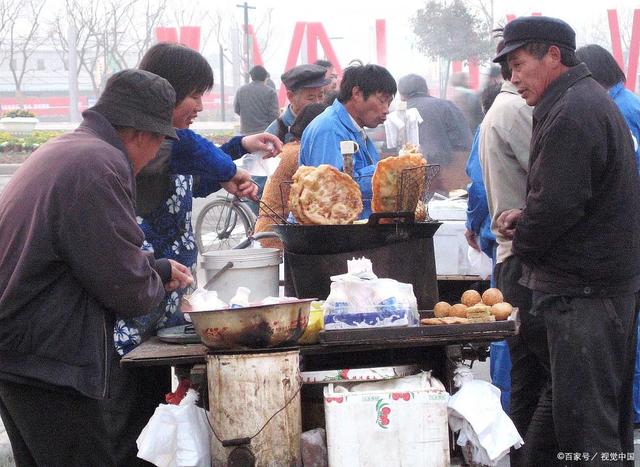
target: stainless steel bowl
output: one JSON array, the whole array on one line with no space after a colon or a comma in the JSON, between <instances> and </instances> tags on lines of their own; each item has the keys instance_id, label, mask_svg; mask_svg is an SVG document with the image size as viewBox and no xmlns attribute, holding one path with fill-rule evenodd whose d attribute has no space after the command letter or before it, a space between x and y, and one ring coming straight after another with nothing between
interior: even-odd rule
<instances>
[{"instance_id":1,"label":"stainless steel bowl","mask_svg":"<svg viewBox=\"0 0 640 467\"><path fill-rule=\"evenodd\" d=\"M192 311L188 296L183 298L182 311L189 313L196 331L202 342L208 347L214 349L231 349L264 348L295 344L306 328L309 318L311 302L316 299L304 299L291 302L269 305L263 305L240 308L205 311Z\"/></svg>"}]
</instances>

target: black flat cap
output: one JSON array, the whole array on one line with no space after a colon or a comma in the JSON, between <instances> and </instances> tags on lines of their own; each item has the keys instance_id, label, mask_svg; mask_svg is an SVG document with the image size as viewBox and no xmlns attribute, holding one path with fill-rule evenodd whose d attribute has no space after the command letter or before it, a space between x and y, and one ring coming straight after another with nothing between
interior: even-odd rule
<instances>
[{"instance_id":1,"label":"black flat cap","mask_svg":"<svg viewBox=\"0 0 640 467\"><path fill-rule=\"evenodd\" d=\"M504 29L503 34L505 46L496 56L492 62L500 62L506 60L508 54L523 46L528 43L535 42L541 42L548 43L573 50L576 48L575 35L575 31L565 22L560 19L542 16L530 16L517 18L507 24Z\"/></svg>"},{"instance_id":2,"label":"black flat cap","mask_svg":"<svg viewBox=\"0 0 640 467\"><path fill-rule=\"evenodd\" d=\"M127 69L116 73L110 77L103 92L98 101L91 109L101 114L113 125L134 128L138 130L160 134L177 141L178 138L172 124L172 117L175 104L175 91L167 80L150 72L136 69Z\"/></svg>"},{"instance_id":3,"label":"black flat cap","mask_svg":"<svg viewBox=\"0 0 640 467\"><path fill-rule=\"evenodd\" d=\"M323 66L312 64L306 64L294 67L281 75L281 79L287 89L291 91L295 91L302 88L320 88L330 83L332 81L325 78L325 76L327 69Z\"/></svg>"}]
</instances>

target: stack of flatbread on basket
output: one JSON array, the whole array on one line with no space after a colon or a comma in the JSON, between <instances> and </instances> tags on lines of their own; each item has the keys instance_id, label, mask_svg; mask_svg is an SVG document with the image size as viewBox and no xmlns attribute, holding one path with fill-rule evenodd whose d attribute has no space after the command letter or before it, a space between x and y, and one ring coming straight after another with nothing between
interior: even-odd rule
<instances>
[{"instance_id":1,"label":"stack of flatbread on basket","mask_svg":"<svg viewBox=\"0 0 640 467\"><path fill-rule=\"evenodd\" d=\"M357 220L363 208L361 192L359 186L350 176L327 164L323 164L317 167L301 166L294 175L289 198L289 208L299 224L331 225L342 224L350 224Z\"/></svg>"}]
</instances>

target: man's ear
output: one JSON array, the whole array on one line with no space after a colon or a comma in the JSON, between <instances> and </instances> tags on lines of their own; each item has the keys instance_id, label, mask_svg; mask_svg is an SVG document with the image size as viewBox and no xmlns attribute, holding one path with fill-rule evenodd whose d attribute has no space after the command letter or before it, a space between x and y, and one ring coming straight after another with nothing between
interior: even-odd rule
<instances>
[{"instance_id":1,"label":"man's ear","mask_svg":"<svg viewBox=\"0 0 640 467\"><path fill-rule=\"evenodd\" d=\"M295 92L290 90L287 90L286 93L288 101L290 102L292 101L294 96L295 96Z\"/></svg>"},{"instance_id":2,"label":"man's ear","mask_svg":"<svg viewBox=\"0 0 640 467\"><path fill-rule=\"evenodd\" d=\"M551 45L548 50L547 54L552 61L553 65L557 65L561 64L561 52L559 47L555 45Z\"/></svg>"},{"instance_id":3,"label":"man's ear","mask_svg":"<svg viewBox=\"0 0 640 467\"><path fill-rule=\"evenodd\" d=\"M354 86L351 91L351 99L356 100L364 100L362 90L358 87L360 86Z\"/></svg>"}]
</instances>

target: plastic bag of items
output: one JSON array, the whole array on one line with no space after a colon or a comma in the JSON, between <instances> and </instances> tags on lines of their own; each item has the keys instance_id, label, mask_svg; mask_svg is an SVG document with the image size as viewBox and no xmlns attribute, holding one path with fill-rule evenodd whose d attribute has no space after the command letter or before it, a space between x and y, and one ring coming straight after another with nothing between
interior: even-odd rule
<instances>
[{"instance_id":1,"label":"plastic bag of items","mask_svg":"<svg viewBox=\"0 0 640 467\"><path fill-rule=\"evenodd\" d=\"M412 284L402 283L392 279L380 279L373 273L370 260L363 258L356 260L348 261L348 273L338 276L332 276L331 291L325 303L324 327L326 330L337 329L383 327L396 327L417 325L419 318L417 307L417 303Z\"/></svg>"},{"instance_id":2,"label":"plastic bag of items","mask_svg":"<svg viewBox=\"0 0 640 467\"><path fill-rule=\"evenodd\" d=\"M161 467L178 467L182 466L197 467L209 467L211 463L210 443L211 431L207 418L206 410L195 405L199 395L195 390L189 389L186 396L182 400L179 405L170 405L160 404L156 409L153 415L137 439L138 457Z\"/></svg>"},{"instance_id":3,"label":"plastic bag of items","mask_svg":"<svg viewBox=\"0 0 640 467\"><path fill-rule=\"evenodd\" d=\"M523 441L513 423L502 408L500 398L500 390L488 382L474 379L470 369L461 365L455 370L454 382L456 386L460 388L455 394L451 396L448 403L449 425L454 432L459 432L457 443L462 449L468 463L494 467L499 465L501 460L508 454L511 447L519 448L523 445Z\"/></svg>"}]
</instances>

